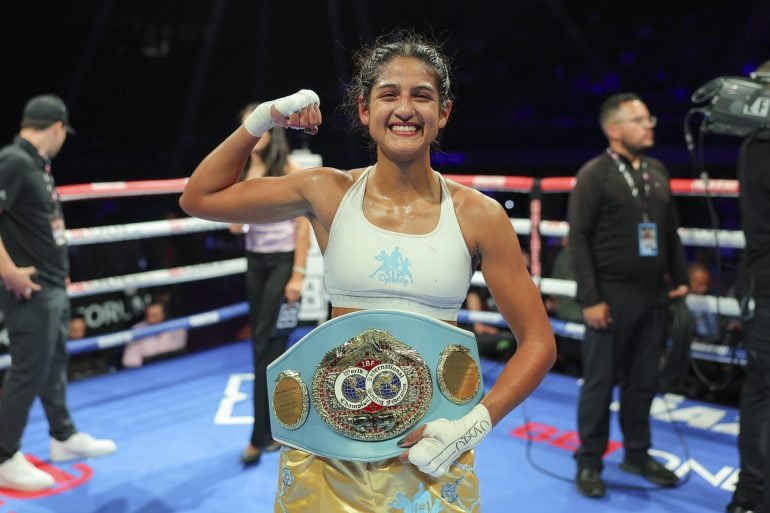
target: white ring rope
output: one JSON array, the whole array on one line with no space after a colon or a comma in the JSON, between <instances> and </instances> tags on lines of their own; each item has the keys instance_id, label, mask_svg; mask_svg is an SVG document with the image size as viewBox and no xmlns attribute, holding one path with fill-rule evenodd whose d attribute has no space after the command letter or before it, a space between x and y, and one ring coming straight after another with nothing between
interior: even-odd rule
<instances>
[{"instance_id":1,"label":"white ring rope","mask_svg":"<svg viewBox=\"0 0 770 513\"><path fill-rule=\"evenodd\" d=\"M186 234L228 228L227 223L209 221L196 218L184 218L180 219L164 220L85 228L71 229L66 232L68 244L72 246L93 244L174 235Z\"/></svg>"},{"instance_id":2,"label":"white ring rope","mask_svg":"<svg viewBox=\"0 0 770 513\"><path fill-rule=\"evenodd\" d=\"M157 270L99 279L82 281L70 284L68 291L69 297L80 297L124 290L128 288L142 288L195 281L226 276L246 272L246 259L242 257L221 261Z\"/></svg>"},{"instance_id":3,"label":"white ring rope","mask_svg":"<svg viewBox=\"0 0 770 513\"><path fill-rule=\"evenodd\" d=\"M683 228L679 227L678 232L683 244L688 246L734 248L741 249L745 247L745 238L742 231L718 230L695 228ZM566 221L543 220L540 224L539 232L542 236L559 237L568 235L569 227ZM517 233L521 235L529 235L531 231L531 224L528 218L512 218L511 221Z\"/></svg>"}]
</instances>

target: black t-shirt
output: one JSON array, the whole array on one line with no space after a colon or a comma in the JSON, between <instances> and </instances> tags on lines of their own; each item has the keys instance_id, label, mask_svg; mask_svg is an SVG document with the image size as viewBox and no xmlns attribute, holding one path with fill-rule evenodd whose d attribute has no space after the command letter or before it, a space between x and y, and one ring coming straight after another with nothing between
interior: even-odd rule
<instances>
[{"instance_id":1,"label":"black t-shirt","mask_svg":"<svg viewBox=\"0 0 770 513\"><path fill-rule=\"evenodd\" d=\"M674 285L688 284L684 254L678 234L678 218L668 182L668 173L662 163L652 158L644 157L640 170L635 170L627 160L620 156L635 183L639 195L644 194L648 219L657 226L657 256L640 256L639 224L643 222L642 202L633 196L631 187L611 156L605 152L586 163L578 172L575 187L570 196L568 209L569 239L578 289L578 300L587 307L603 301L621 303L664 304L667 300L666 273L670 275ZM647 173L648 195L641 173Z\"/></svg>"},{"instance_id":2,"label":"black t-shirt","mask_svg":"<svg viewBox=\"0 0 770 513\"><path fill-rule=\"evenodd\" d=\"M0 237L15 265L19 267L34 266L38 273L32 277L34 281L64 288L69 271L65 226L61 206L53 177L48 170L49 162L39 155L33 144L17 136L13 143L0 149Z\"/></svg>"},{"instance_id":3,"label":"black t-shirt","mask_svg":"<svg viewBox=\"0 0 770 513\"><path fill-rule=\"evenodd\" d=\"M770 130L765 130L745 140L741 147L737 168L740 187L740 203L742 226L746 242L743 263L736 285L736 293L742 295L749 293L756 297L770 297Z\"/></svg>"}]
</instances>

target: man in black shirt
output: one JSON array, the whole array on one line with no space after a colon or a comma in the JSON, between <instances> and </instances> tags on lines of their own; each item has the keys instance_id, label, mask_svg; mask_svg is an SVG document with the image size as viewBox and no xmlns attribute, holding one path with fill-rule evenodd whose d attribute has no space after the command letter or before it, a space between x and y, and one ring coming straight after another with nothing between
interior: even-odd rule
<instances>
[{"instance_id":1,"label":"man in black shirt","mask_svg":"<svg viewBox=\"0 0 770 513\"><path fill-rule=\"evenodd\" d=\"M20 442L34 398L40 396L50 428L52 462L108 454L116 450L112 440L99 440L76 430L66 404L67 337L70 314L70 304L66 288L69 270L65 227L55 183L50 171L50 162L59 152L70 131L67 108L59 96L43 95L32 98L25 106L19 134L13 142L0 150L0 274L3 284L0 288L0 309L4 314L9 335L12 364L5 377L0 404L0 487L28 491L42 490L55 485L54 478L28 462L20 451Z\"/></svg>"},{"instance_id":2,"label":"man in black shirt","mask_svg":"<svg viewBox=\"0 0 770 513\"><path fill-rule=\"evenodd\" d=\"M586 331L582 349L583 379L578 408L578 428L581 444L576 453L578 490L589 498L605 495L605 485L601 478L602 458L609 441L609 410L614 384L620 386L620 422L623 433L625 454L621 469L642 476L662 486L674 486L679 478L647 453L651 446L649 410L656 391L658 358L664 346L668 299L686 296L688 279L682 247L677 232L678 220L668 182L668 174L661 162L643 155L653 145L656 120L636 94L624 93L606 99L600 110L600 124L609 142L607 150L585 164L578 172L575 187L569 199L568 218L570 228L569 241ZM674 286L669 292L668 275Z\"/></svg>"},{"instance_id":3,"label":"man in black shirt","mask_svg":"<svg viewBox=\"0 0 770 513\"><path fill-rule=\"evenodd\" d=\"M737 168L740 187L739 198L743 231L746 241L742 264L735 286L736 293L746 307L748 315L743 324L744 339L747 349L747 361L740 399L740 428L738 442L740 461L740 474L731 502L727 508L728 513L770 513L770 492L767 481L770 475L770 229L770 131L766 129L750 135L741 146ZM770 61L765 61L752 76L770 84ZM755 306L751 312L751 297Z\"/></svg>"}]
</instances>

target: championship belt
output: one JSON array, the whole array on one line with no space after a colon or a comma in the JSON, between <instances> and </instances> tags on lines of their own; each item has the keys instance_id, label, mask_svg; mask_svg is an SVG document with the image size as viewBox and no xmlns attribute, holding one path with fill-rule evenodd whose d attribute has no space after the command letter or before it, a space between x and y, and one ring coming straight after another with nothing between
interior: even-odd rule
<instances>
[{"instance_id":1,"label":"championship belt","mask_svg":"<svg viewBox=\"0 0 770 513\"><path fill-rule=\"evenodd\" d=\"M391 310L363 310L335 318L314 329L268 366L267 375L272 437L283 444L320 456L357 461L374 461L397 456L404 450L397 445L397 439L412 428L438 418L456 419L466 414L481 400L484 391L476 341L472 333L442 321L420 314Z\"/></svg>"}]
</instances>

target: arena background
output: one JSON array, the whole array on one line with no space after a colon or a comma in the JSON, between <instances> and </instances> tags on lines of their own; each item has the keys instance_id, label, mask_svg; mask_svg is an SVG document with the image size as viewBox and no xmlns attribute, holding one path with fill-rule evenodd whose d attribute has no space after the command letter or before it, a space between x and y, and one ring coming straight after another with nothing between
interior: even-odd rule
<instances>
[{"instance_id":1,"label":"arena background","mask_svg":"<svg viewBox=\"0 0 770 513\"><path fill-rule=\"evenodd\" d=\"M330 164L345 169L369 162L360 138L347 130L348 121L335 113L350 69L350 50L393 27L410 26L444 41L456 67L456 104L437 164L449 172L501 172L539 176L573 174L576 167L603 147L605 141L596 124L597 106L608 93L636 90L660 119L656 152L677 176L689 177L691 170L682 135L682 122L693 90L719 75L745 75L770 54L770 4L760 1L694 1L637 3L581 0L375 2L335 0L314 1L252 0L81 0L74 2L4 2L0 23L2 75L0 135L8 139L15 132L23 103L32 94L53 91L65 97L79 135L68 142L56 163L57 181L65 183L187 176L196 162L235 126L235 112L248 100L270 98L308 86L322 97L326 126L308 144ZM715 174L730 174L735 141L716 138L707 142L708 160Z\"/></svg>"},{"instance_id":2,"label":"arena background","mask_svg":"<svg viewBox=\"0 0 770 513\"><path fill-rule=\"evenodd\" d=\"M634 3L597 1L423 2L192 0L80 0L76 2L5 2L0 20L2 77L0 137L9 141L16 131L23 104L30 95L55 91L67 101L78 135L69 139L53 166L58 185L186 177L198 161L236 126L236 112L248 101L281 96L302 87L314 88L322 98L325 124L316 138L290 133L293 148L305 147L322 156L325 164L344 169L365 165L370 159L363 141L337 109L349 76L351 49L396 27L412 27L443 41L456 66L455 108L433 166L447 173L541 176L569 176L607 144L597 126L596 113L601 100L613 92L632 90L640 94L659 118L656 147L650 153L667 163L673 177L691 178L697 172L684 144L683 123L694 89L720 75L745 75L770 55L770 3L756 1L712 2L695 1ZM221 232L71 247L73 282L221 259L242 254L239 241ZM173 194L146 202L132 197L65 203L68 229L183 217ZM90 335L124 328L136 322L149 295L144 291L130 290L74 302L76 310L88 315ZM198 284L175 286L172 314L212 308L243 296L239 276L205 283L219 294L198 294ZM702 147L707 172L713 177L732 178L739 139L709 134ZM688 256L720 262L716 294L728 291L739 251L723 248L720 258L689 247ZM702 198L678 198L683 227L712 227ZM226 340L241 328L238 320L191 333L190 348ZM740 229L736 201L715 199L721 229ZM491 192L507 203L512 217L529 217L526 195ZM563 218L567 195L543 203L543 219ZM559 243L554 239L545 241L544 276L550 267L548 247Z\"/></svg>"},{"instance_id":3,"label":"arena background","mask_svg":"<svg viewBox=\"0 0 770 513\"><path fill-rule=\"evenodd\" d=\"M331 166L346 169L370 163L364 140L349 128L350 122L337 111L350 70L350 50L395 27L411 27L443 41L456 66L455 107L433 166L446 173L545 177L572 176L580 165L607 146L596 120L600 102L611 93L632 90L641 95L659 120L652 155L666 162L674 178L692 178L703 170L695 167L684 143L683 124L693 91L712 78L725 75L745 76L770 55L770 3L759 1L628 2L547 0L454 2L307 0L84 0L56 2L3 2L0 20L0 140L9 141L17 131L23 103L32 95L53 92L65 98L78 135L69 139L52 167L58 185L185 178L198 161L236 126L236 112L248 101L278 97L307 86L320 93L325 122L317 137L290 133L293 148L307 147ZM170 436L211 428L210 462L226 453L234 465L227 469L239 491L253 485L234 464L246 431L231 448L231 434L210 426L210 405L221 400L221 384L233 372L249 373L244 343L244 316L189 330L188 350L194 352L219 346L210 352L162 362L134 373L119 368L120 347L72 356L71 378L97 375L106 381L72 379L75 415L115 436L136 461L135 468L147 468L139 456L148 443L147 429L135 429L131 416L158 423L157 411L181 397L197 423L185 428L168 419L168 437L157 436L158 450L168 447L168 466L179 456L166 441ZM71 246L72 280L76 282L242 257L240 240L221 230ZM73 298L73 308L87 318L90 336L125 330L140 319L150 296L170 292L172 318L207 311L244 300L242 276L235 274L214 279L116 291ZM209 459L193 469L189 487L174 486L177 468L170 469L152 493L134 495L130 506L114 509L129 484L123 459L94 464L104 478L91 489L41 502L6 502L0 511L69 511L76 502L83 511L195 511L186 498L201 493L197 481L209 475ZM705 426L675 417L692 429L711 430L701 454L720 454L698 474L710 487L673 492L672 512L691 501L694 511L720 511L736 469L734 446L736 384L707 398L700 389L692 397L726 405L725 423ZM174 193L151 197L113 197L63 203L69 230L184 217ZM572 430L575 383L553 374L531 402L535 420ZM702 147L706 171L714 178L732 179L740 139L708 134ZM717 276L714 294L727 295L741 251L690 246L687 258L707 260ZM702 197L682 196L676 198L684 227L715 228ZM740 230L736 200L714 197L719 229ZM487 191L506 204L512 218L529 218L528 194ZM44 419L36 411L25 444L34 453L46 454ZM563 219L567 194L557 194L542 203L542 219ZM650 501L640 493L633 507L641 511L662 511L669 496ZM178 392L148 396L145 384L169 378ZM543 276L547 276L559 238L544 237ZM231 511L243 506L235 494L207 511ZM189 386L206 377L211 383L202 399L189 393ZM551 495L585 506L568 485ZM572 462L565 450L549 463L564 470ZM92 491L113 486L119 492L94 498ZM165 500L175 507L145 507L145 501ZM684 403L694 418L707 406ZM515 428L520 417L512 417L499 433ZM622 502L605 504L609 512L628 507ZM663 435L667 446L677 447L675 435ZM561 503L541 511L567 511ZM140 478L155 481L151 467ZM205 367L222 359L221 370ZM274 476L265 471L266 491ZM562 359L566 372L576 369ZM509 504L504 494L496 501Z\"/></svg>"}]
</instances>

